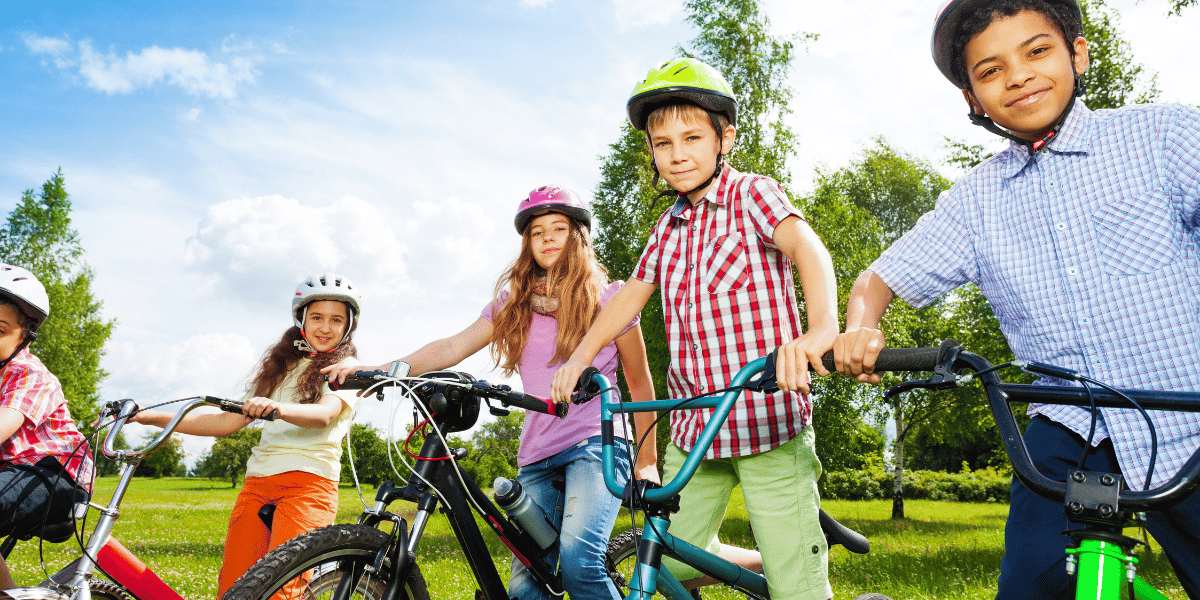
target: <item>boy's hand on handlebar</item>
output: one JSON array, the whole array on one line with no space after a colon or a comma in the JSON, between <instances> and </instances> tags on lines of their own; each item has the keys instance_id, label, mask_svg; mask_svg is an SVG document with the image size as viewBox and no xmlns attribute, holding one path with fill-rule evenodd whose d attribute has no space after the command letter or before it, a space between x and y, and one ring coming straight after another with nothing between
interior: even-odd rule
<instances>
[{"instance_id":1,"label":"boy's hand on handlebar","mask_svg":"<svg viewBox=\"0 0 1200 600\"><path fill-rule=\"evenodd\" d=\"M634 475L634 479L651 481L657 484L661 484L660 476L656 464L649 464L640 467L635 470Z\"/></svg>"},{"instance_id":2,"label":"boy's hand on handlebar","mask_svg":"<svg viewBox=\"0 0 1200 600\"><path fill-rule=\"evenodd\" d=\"M853 377L860 382L878 384L881 379L881 375L873 371L879 355L886 345L882 330L863 327L838 335L833 346L835 363L838 372L845 376Z\"/></svg>"},{"instance_id":3,"label":"boy's hand on handlebar","mask_svg":"<svg viewBox=\"0 0 1200 600\"><path fill-rule=\"evenodd\" d=\"M552 382L551 391L551 399L557 403L566 403L571 401L571 396L574 391L579 379L584 370L588 368L591 364L583 364L577 361L569 360L560 367L560 368L555 374Z\"/></svg>"},{"instance_id":4,"label":"boy's hand on handlebar","mask_svg":"<svg viewBox=\"0 0 1200 600\"><path fill-rule=\"evenodd\" d=\"M776 354L776 381L781 391L794 391L806 394L810 392L810 379L808 371L811 365L818 375L824 376L829 374L822 364L822 355L831 348L837 333L836 329L823 328L810 330L800 337L780 346Z\"/></svg>"}]
</instances>

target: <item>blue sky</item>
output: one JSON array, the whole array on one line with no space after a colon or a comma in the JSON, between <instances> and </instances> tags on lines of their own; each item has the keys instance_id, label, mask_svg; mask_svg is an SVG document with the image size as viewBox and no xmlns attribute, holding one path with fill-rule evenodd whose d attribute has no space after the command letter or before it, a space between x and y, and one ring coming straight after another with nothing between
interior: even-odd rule
<instances>
[{"instance_id":1,"label":"blue sky","mask_svg":"<svg viewBox=\"0 0 1200 600\"><path fill-rule=\"evenodd\" d=\"M292 289L308 273L330 271L349 276L365 290L359 355L370 364L390 360L471 323L487 300L496 277L518 250L511 212L526 191L549 182L569 186L589 198L599 177L599 158L619 133L627 93L644 73L693 37L677 0L498 0L432 2L9 2L0 16L0 208L8 212L25 189L36 188L61 166L104 313L119 321L103 366L111 372L103 395L154 400L198 394L235 395L258 356L289 324L286 305ZM815 166L840 167L870 138L881 135L903 150L937 161L943 135L994 146L991 136L967 125L961 100L928 59L928 28L939 0L925 6L881 0L808 3L769 0L763 6L777 33L812 31L822 37L798 55L790 83L795 91L791 124L801 138L792 178L800 193L806 190ZM1200 102L1195 60L1185 42L1200 24L1200 8L1168 19L1165 0L1112 0L1137 59L1158 73L1164 101ZM463 369L495 379L483 355L464 362ZM381 425L384 411L371 405L362 417Z\"/></svg>"}]
</instances>

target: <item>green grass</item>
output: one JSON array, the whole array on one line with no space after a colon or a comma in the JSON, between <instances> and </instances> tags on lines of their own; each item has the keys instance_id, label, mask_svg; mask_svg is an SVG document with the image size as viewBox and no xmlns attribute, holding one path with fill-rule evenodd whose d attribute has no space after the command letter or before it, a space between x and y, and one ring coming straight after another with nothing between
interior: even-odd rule
<instances>
[{"instance_id":1,"label":"green grass","mask_svg":"<svg viewBox=\"0 0 1200 600\"><path fill-rule=\"evenodd\" d=\"M891 501L825 501L824 508L841 521L872 538L872 553L859 557L837 547L831 554L830 572L836 597L848 599L867 592L882 592L896 599L992 598L1002 552L1004 522L1008 505L917 501L907 502L907 521L890 521ZM194 479L136 479L125 499L113 534L186 598L213 598L227 521L237 490L218 482ZM419 548L419 562L435 599L470 598L476 586L445 517L434 518ZM1142 552L1141 575L1171 598L1186 598L1156 544L1152 553ZM32 585L43 579L36 543L20 544L8 560L18 585ZM741 494L736 493L721 533L724 542L753 547ZM44 546L47 565L51 573L80 554L73 542ZM353 522L363 508L353 487L342 487L338 522ZM507 574L510 554L482 524L493 560L502 576ZM727 588L706 588L704 598L743 598ZM116 481L111 478L98 480L98 500L106 502ZM391 507L400 514L411 517L411 507L398 502ZM628 515L622 512L616 530L629 528ZM373 490L363 490L368 504L373 499Z\"/></svg>"}]
</instances>

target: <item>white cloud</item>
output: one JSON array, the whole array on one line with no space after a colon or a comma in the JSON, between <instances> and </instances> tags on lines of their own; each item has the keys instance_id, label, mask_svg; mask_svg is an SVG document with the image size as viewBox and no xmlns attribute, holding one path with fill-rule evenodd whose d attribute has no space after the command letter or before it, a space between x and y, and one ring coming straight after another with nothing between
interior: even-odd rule
<instances>
[{"instance_id":1,"label":"white cloud","mask_svg":"<svg viewBox=\"0 0 1200 600\"><path fill-rule=\"evenodd\" d=\"M405 263L406 246L376 207L356 198L347 196L325 206L306 206L295 199L274 195L264 197L235 199L210 206L195 235L186 241L184 265L200 279L202 290L270 306L277 304L276 290L289 288L308 275L329 271L349 277L374 297L390 297L409 287Z\"/></svg>"},{"instance_id":2,"label":"white cloud","mask_svg":"<svg viewBox=\"0 0 1200 600\"><path fill-rule=\"evenodd\" d=\"M682 0L614 0L615 15L619 31L626 31L637 28L670 23L674 25L682 11Z\"/></svg>"},{"instance_id":3,"label":"white cloud","mask_svg":"<svg viewBox=\"0 0 1200 600\"><path fill-rule=\"evenodd\" d=\"M256 49L257 48L254 42L247 40L239 40L235 34L231 34L224 39L221 44L221 52L226 53L243 52Z\"/></svg>"},{"instance_id":4,"label":"white cloud","mask_svg":"<svg viewBox=\"0 0 1200 600\"><path fill-rule=\"evenodd\" d=\"M78 66L78 74L86 86L110 94L126 94L162 82L179 87L189 95L202 95L214 98L236 98L238 84L255 82L256 73L251 62L244 58L233 58L227 63L211 61L205 52L178 48L167 49L151 46L136 53L128 52L123 58L110 50L106 55L96 51L89 40L81 40L77 46L67 39L27 36L23 40L32 54L51 56L57 69L66 70ZM242 50L254 47L252 43L239 43L228 37L221 47L224 51Z\"/></svg>"},{"instance_id":5,"label":"white cloud","mask_svg":"<svg viewBox=\"0 0 1200 600\"><path fill-rule=\"evenodd\" d=\"M228 63L212 62L204 52L179 48L164 49L154 45L135 54L129 51L123 59L111 51L106 55L95 51L88 39L79 43L80 57L80 74L85 80L88 86L109 94L130 93L139 88L145 88L163 80L182 89L188 94L228 98L236 97L238 83L254 83L256 73L248 59L234 58Z\"/></svg>"}]
</instances>

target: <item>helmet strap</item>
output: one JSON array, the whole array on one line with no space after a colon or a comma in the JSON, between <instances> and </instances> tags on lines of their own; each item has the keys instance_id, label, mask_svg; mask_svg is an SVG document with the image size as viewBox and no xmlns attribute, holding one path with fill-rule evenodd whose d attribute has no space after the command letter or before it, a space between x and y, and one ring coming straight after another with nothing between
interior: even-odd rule
<instances>
[{"instance_id":1,"label":"helmet strap","mask_svg":"<svg viewBox=\"0 0 1200 600\"><path fill-rule=\"evenodd\" d=\"M1073 93L1067 105L1047 134L1039 140L1032 141L1021 138L1000 127L990 118L984 114L976 113L973 107L978 103L972 99L972 107L967 116L973 124L982 127L992 133L1015 142L1028 148L1032 157L1047 147L1050 141L1057 136L1058 132L1070 113L1075 103L1075 99L1083 94L1083 85L1080 74L1075 74ZM969 92L974 99L973 92Z\"/></svg>"},{"instance_id":2,"label":"helmet strap","mask_svg":"<svg viewBox=\"0 0 1200 600\"><path fill-rule=\"evenodd\" d=\"M17 347L12 354L2 361L0 361L0 371L2 371L10 362L36 339L36 332L30 332Z\"/></svg>"}]
</instances>

